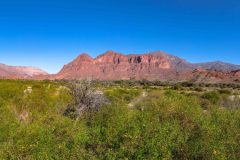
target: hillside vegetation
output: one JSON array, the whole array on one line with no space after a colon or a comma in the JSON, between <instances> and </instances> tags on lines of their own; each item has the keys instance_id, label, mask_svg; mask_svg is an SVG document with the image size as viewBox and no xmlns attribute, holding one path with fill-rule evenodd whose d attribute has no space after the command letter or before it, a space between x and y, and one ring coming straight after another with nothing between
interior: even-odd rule
<instances>
[{"instance_id":1,"label":"hillside vegetation","mask_svg":"<svg viewBox=\"0 0 240 160\"><path fill-rule=\"evenodd\" d=\"M240 159L240 94L238 86L225 86L225 89L215 86L200 85L196 86L183 84L167 85L151 85L144 83L134 84L136 83L115 82L95 83L91 86L93 90L89 95L81 94L81 97L91 99L91 103L78 98L81 90L77 90L74 94L69 86L72 82L54 81L32 81L0 80L0 159L32 160L55 159L59 160L74 159L186 159ZM90 95L93 92L104 96L102 105L92 105L95 96ZM83 107L88 108L83 112L79 112Z\"/></svg>"}]
</instances>

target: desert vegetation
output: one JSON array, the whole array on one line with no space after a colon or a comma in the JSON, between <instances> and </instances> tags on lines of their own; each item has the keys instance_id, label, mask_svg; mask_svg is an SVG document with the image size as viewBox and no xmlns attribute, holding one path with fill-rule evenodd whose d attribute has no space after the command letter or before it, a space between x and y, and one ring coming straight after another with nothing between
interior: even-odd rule
<instances>
[{"instance_id":1,"label":"desert vegetation","mask_svg":"<svg viewBox=\"0 0 240 160\"><path fill-rule=\"evenodd\" d=\"M117 81L113 82L95 81L33 81L11 80L0 80L0 159L40 159L153 159L240 159L240 87L236 84L196 84L188 82L176 83L137 81Z\"/></svg>"}]
</instances>

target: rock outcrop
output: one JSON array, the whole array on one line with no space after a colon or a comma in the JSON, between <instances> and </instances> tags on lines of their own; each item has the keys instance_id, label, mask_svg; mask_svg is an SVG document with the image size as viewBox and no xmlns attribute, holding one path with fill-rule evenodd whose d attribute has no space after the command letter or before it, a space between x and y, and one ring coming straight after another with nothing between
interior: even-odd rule
<instances>
[{"instance_id":1,"label":"rock outcrop","mask_svg":"<svg viewBox=\"0 0 240 160\"><path fill-rule=\"evenodd\" d=\"M108 51L103 54L95 58L90 57L89 55L85 53L80 55L75 60L64 66L60 72L54 76L54 79L83 79L106 80L151 80L174 81L183 81L206 82L233 82L239 80L239 71L230 69L237 69L238 66L230 64L230 68L227 63L221 63L221 64L213 62L211 68L211 63L193 64L175 56L166 53L161 51L152 52L143 54L132 54L126 55L112 51ZM218 71L216 68L220 65L221 67Z\"/></svg>"}]
</instances>

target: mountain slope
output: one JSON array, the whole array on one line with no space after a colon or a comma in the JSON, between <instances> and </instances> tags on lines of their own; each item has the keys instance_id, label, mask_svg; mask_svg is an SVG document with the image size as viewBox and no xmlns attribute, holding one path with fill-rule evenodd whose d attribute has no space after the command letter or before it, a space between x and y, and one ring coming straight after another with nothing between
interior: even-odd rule
<instances>
[{"instance_id":1,"label":"mountain slope","mask_svg":"<svg viewBox=\"0 0 240 160\"><path fill-rule=\"evenodd\" d=\"M236 65L232 64L219 61L214 61L216 62L210 62L200 63L196 63L192 65L196 68L201 68L210 70L223 71L229 71L238 70L240 69L240 65Z\"/></svg>"},{"instance_id":2,"label":"mountain slope","mask_svg":"<svg viewBox=\"0 0 240 160\"><path fill-rule=\"evenodd\" d=\"M166 53L161 51L151 52L143 54L132 54L126 55L109 50L103 54L102 54L95 58L91 57L85 53L80 55L74 60L68 64L64 66L60 72L53 78L58 79L87 79L110 80L144 80L142 79L151 80L174 81L182 81L211 82L229 82L236 81L240 78L239 71L234 72L239 66L231 64L221 62L221 63L214 62L194 64L188 62L182 59L172 55Z\"/></svg>"},{"instance_id":3,"label":"mountain slope","mask_svg":"<svg viewBox=\"0 0 240 160\"><path fill-rule=\"evenodd\" d=\"M40 75L48 75L48 73L38 68L34 67L18 66L11 66L3 64L0 64L0 77L7 78L24 78Z\"/></svg>"},{"instance_id":4,"label":"mountain slope","mask_svg":"<svg viewBox=\"0 0 240 160\"><path fill-rule=\"evenodd\" d=\"M70 63L64 66L62 70L57 74L56 78L59 79L63 78L70 79L85 79L87 78L103 80L122 80L133 79L137 80L142 79L165 79L164 72L168 71L168 77L173 76L174 72L174 68L181 63L181 65L185 65L185 61L180 62L180 58L178 64L174 64L172 59L174 58L169 55L162 52L151 53L141 54L143 55L133 54L125 55L112 51L108 51L103 54L99 56L94 59L88 55L84 54L81 55L76 59Z\"/></svg>"}]
</instances>

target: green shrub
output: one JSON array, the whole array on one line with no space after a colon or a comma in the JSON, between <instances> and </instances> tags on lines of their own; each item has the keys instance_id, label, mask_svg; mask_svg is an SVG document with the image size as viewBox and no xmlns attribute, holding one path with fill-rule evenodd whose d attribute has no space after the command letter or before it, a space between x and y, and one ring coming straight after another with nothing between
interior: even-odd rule
<instances>
[{"instance_id":1,"label":"green shrub","mask_svg":"<svg viewBox=\"0 0 240 160\"><path fill-rule=\"evenodd\" d=\"M202 95L202 98L206 99L213 103L213 104L217 104L219 101L221 97L219 93L220 92L213 91L211 92L207 92Z\"/></svg>"},{"instance_id":2,"label":"green shrub","mask_svg":"<svg viewBox=\"0 0 240 160\"><path fill-rule=\"evenodd\" d=\"M231 95L232 93L232 91L228 89L220 89L219 92L221 94Z\"/></svg>"}]
</instances>

